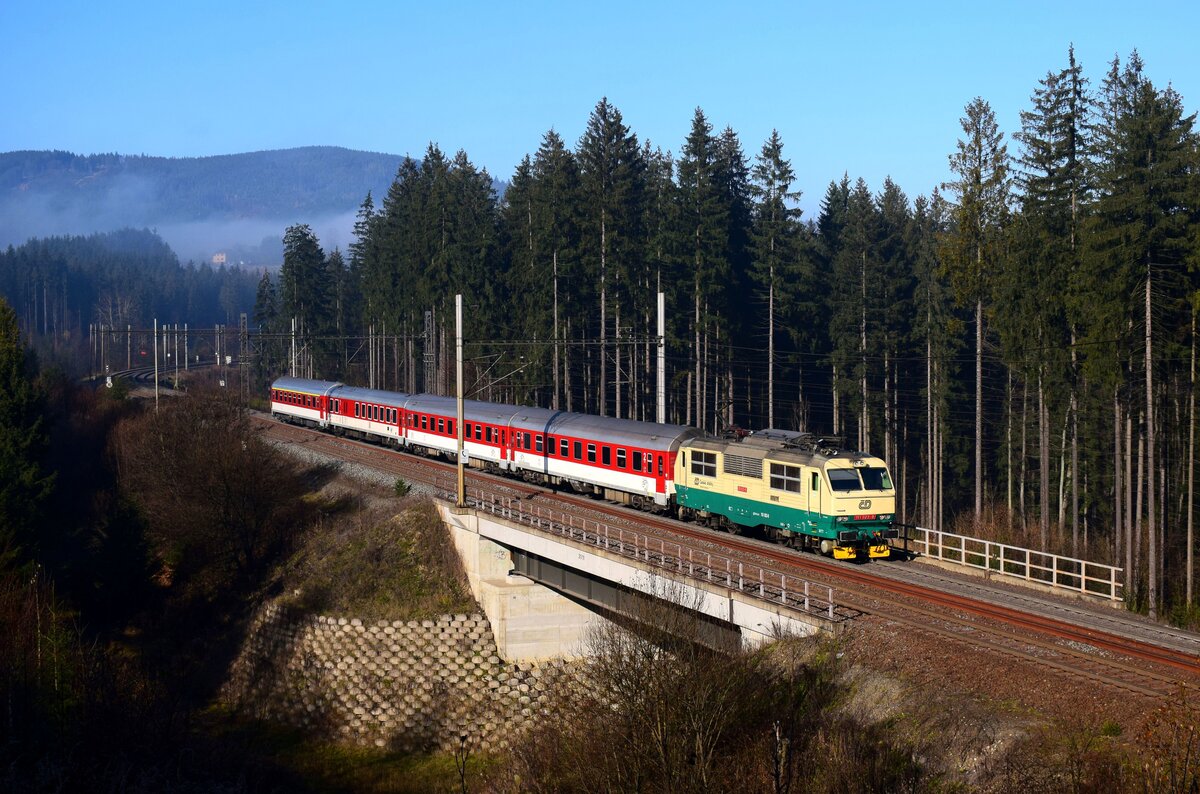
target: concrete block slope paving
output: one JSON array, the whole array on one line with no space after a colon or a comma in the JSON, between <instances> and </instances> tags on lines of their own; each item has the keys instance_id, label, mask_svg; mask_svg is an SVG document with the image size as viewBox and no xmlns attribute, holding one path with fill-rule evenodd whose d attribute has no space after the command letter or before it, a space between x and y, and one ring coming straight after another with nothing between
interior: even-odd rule
<instances>
[{"instance_id":1,"label":"concrete block slope paving","mask_svg":"<svg viewBox=\"0 0 1200 794\"><path fill-rule=\"evenodd\" d=\"M572 674L573 662L504 663L499 656L487 618L481 614L458 614L417 621L365 621L355 618L303 614L275 601L256 612L239 655L232 665L221 695L224 702L244 715L306 730L324 738L404 751L453 750L465 734L469 746L478 750L502 749L535 720L559 677Z\"/></svg>"}]
</instances>

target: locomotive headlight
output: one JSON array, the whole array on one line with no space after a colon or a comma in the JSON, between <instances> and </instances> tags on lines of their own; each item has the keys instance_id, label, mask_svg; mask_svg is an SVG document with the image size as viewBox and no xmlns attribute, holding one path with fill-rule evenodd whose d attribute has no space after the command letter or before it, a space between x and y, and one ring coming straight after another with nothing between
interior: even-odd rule
<instances>
[{"instance_id":1,"label":"locomotive headlight","mask_svg":"<svg viewBox=\"0 0 1200 794\"><path fill-rule=\"evenodd\" d=\"M848 516L839 516L837 517L836 518L836 522L840 523L844 523L848 520Z\"/></svg>"}]
</instances>

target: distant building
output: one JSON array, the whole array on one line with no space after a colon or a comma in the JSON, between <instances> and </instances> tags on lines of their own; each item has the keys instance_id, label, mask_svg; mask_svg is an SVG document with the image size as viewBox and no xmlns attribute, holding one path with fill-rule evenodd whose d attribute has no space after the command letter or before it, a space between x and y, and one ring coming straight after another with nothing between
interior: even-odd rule
<instances>
[{"instance_id":1,"label":"distant building","mask_svg":"<svg viewBox=\"0 0 1200 794\"><path fill-rule=\"evenodd\" d=\"M210 262L214 265L225 265L227 260L226 253L220 252L213 255Z\"/></svg>"}]
</instances>

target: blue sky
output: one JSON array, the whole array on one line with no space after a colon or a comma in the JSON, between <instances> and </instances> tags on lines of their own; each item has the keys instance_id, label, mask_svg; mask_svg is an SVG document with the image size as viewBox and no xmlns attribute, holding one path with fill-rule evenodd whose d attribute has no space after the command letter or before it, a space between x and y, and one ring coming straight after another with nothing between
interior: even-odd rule
<instances>
[{"instance_id":1,"label":"blue sky","mask_svg":"<svg viewBox=\"0 0 1200 794\"><path fill-rule=\"evenodd\" d=\"M0 0L0 97L0 151L39 149L175 156L198 156L321 144L418 156L432 139L450 153L462 147L475 162L503 179L551 126L574 144L598 98L608 95L640 138L677 152L699 105L717 129L732 126L750 156L777 127L796 171L806 213L814 213L827 184L845 171L878 189L888 174L913 198L945 180L963 108L977 94L992 103L1002 129L1011 135L1040 76L1064 66L1070 42L1095 86L1112 58L1138 48L1156 85L1174 84L1191 112L1200 104L1200 3L1051 3L626 3L509 2L407 3L72 2Z\"/></svg>"}]
</instances>

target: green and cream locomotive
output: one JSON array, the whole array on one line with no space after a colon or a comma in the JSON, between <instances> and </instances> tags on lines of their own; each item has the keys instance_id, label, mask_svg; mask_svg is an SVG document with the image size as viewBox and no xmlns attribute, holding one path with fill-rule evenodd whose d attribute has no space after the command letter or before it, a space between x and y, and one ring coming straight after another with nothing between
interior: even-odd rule
<instances>
[{"instance_id":1,"label":"green and cream locomotive","mask_svg":"<svg viewBox=\"0 0 1200 794\"><path fill-rule=\"evenodd\" d=\"M800 548L814 549L839 559L885 558L891 552L888 540L898 535L891 526L895 515L895 491L885 462L869 454L838 449L837 440L791 431L768 430L728 439L700 438L685 442L676 461L675 494L680 517L734 533L750 528L760 528L766 537Z\"/></svg>"}]
</instances>

